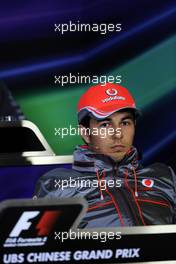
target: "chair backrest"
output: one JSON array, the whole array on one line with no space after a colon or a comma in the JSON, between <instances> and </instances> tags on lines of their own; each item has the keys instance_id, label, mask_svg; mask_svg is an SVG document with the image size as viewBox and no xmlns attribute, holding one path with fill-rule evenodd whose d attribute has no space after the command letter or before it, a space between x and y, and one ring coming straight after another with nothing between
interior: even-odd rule
<instances>
[{"instance_id":1,"label":"chair backrest","mask_svg":"<svg viewBox=\"0 0 176 264\"><path fill-rule=\"evenodd\" d=\"M55 155L55 154L38 128L35 124L30 121L26 120L21 120L23 121L0 121L0 142L1 140L0 156L6 157L7 156L15 157L17 156L21 156L25 157L30 156L46 156Z\"/></svg>"}]
</instances>

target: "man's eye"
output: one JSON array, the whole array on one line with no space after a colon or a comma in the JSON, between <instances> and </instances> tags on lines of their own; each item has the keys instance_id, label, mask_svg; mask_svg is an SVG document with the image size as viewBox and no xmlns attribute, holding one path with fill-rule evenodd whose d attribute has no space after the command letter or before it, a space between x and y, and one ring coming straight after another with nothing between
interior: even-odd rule
<instances>
[{"instance_id":1,"label":"man's eye","mask_svg":"<svg viewBox=\"0 0 176 264\"><path fill-rule=\"evenodd\" d=\"M100 127L109 127L110 124L106 122L107 123L104 123L100 124Z\"/></svg>"},{"instance_id":2,"label":"man's eye","mask_svg":"<svg viewBox=\"0 0 176 264\"><path fill-rule=\"evenodd\" d=\"M122 121L122 125L125 126L131 125L130 124L130 122L128 121Z\"/></svg>"}]
</instances>

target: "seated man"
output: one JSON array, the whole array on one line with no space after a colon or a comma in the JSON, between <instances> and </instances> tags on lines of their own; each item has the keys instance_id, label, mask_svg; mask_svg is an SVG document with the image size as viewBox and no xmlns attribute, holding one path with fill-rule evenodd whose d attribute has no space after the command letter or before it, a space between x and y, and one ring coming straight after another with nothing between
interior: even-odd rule
<instances>
[{"instance_id":1,"label":"seated man","mask_svg":"<svg viewBox=\"0 0 176 264\"><path fill-rule=\"evenodd\" d=\"M110 227L144 225L169 224L175 223L176 187L176 177L171 168L163 164L157 163L145 168L139 163L137 150L133 145L133 140L135 132L136 119L140 113L136 108L135 103L133 98L127 89L119 85L107 83L105 86L98 85L90 87L81 97L78 104L78 120L80 127L81 135L86 145L82 146L77 146L74 152L74 161L72 170L62 169L61 168L50 171L39 179L36 189L36 197L57 198L79 196L83 196L87 199L89 207L87 213L80 226L88 228L97 227ZM63 190L58 183L69 181L68 187Z\"/></svg>"}]
</instances>

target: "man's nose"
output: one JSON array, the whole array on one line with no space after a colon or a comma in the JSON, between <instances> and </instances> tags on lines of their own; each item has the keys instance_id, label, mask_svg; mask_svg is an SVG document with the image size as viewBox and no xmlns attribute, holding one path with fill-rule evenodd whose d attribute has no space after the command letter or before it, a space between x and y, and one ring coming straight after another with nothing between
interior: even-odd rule
<instances>
[{"instance_id":1,"label":"man's nose","mask_svg":"<svg viewBox=\"0 0 176 264\"><path fill-rule=\"evenodd\" d=\"M114 130L114 137L119 138L117 139L121 139L123 137L122 130L120 127L115 127Z\"/></svg>"}]
</instances>

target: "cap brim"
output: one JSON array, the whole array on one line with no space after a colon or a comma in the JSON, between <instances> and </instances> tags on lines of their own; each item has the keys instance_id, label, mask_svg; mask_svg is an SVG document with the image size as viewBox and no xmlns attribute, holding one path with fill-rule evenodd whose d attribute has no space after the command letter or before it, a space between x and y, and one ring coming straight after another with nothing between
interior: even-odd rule
<instances>
[{"instance_id":1,"label":"cap brim","mask_svg":"<svg viewBox=\"0 0 176 264\"><path fill-rule=\"evenodd\" d=\"M122 111L125 110L130 110L134 111L135 117L136 119L140 117L141 115L142 117L142 111L140 109L129 107L124 107L122 108L116 109L113 111L107 113L103 112L105 113L98 111L94 111L90 109L86 108L82 109L78 114L78 120L79 124L86 116L89 116L97 120L102 120L106 118L112 114L116 112Z\"/></svg>"}]
</instances>

